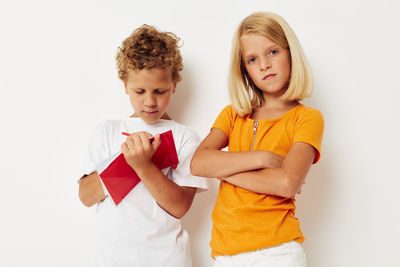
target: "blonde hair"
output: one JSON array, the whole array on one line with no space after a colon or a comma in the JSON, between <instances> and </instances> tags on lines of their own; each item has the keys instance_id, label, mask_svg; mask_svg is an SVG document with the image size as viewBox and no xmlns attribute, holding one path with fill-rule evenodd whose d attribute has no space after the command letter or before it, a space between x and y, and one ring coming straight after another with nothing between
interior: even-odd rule
<instances>
[{"instance_id":1,"label":"blonde hair","mask_svg":"<svg viewBox=\"0 0 400 267\"><path fill-rule=\"evenodd\" d=\"M235 32L232 43L231 63L228 81L229 85L229 91L234 109L241 116L250 114L254 108L260 107L264 100L262 92L253 82L247 72L243 63L240 45L240 37L244 34L250 33L262 35L280 46L289 50L291 58L291 71L288 89L281 97L282 100L299 101L311 95L313 88L313 80L312 73L301 47L294 32L285 20L277 14L270 12L258 12L250 15L243 20Z\"/></svg>"},{"instance_id":2,"label":"blonde hair","mask_svg":"<svg viewBox=\"0 0 400 267\"><path fill-rule=\"evenodd\" d=\"M145 24L133 31L131 35L124 40L118 50L116 60L118 71L118 75L121 80L125 81L128 74L128 70L137 70L157 68L162 68L171 72L172 81L177 82L182 79L179 73L183 68L182 58L179 49L180 45L179 44L180 39L174 34L170 32L161 32L154 27Z\"/></svg>"}]
</instances>

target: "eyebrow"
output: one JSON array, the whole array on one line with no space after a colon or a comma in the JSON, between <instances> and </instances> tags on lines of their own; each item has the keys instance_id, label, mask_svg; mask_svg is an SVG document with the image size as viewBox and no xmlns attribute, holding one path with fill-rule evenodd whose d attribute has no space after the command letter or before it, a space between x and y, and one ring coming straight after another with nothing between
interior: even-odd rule
<instances>
[{"instance_id":1,"label":"eyebrow","mask_svg":"<svg viewBox=\"0 0 400 267\"><path fill-rule=\"evenodd\" d=\"M127 89L134 90L145 90L143 91L150 90L154 91L158 90L161 91L168 90L171 88L161 88L147 89L140 87L131 87L133 88L129 88Z\"/></svg>"},{"instance_id":2,"label":"eyebrow","mask_svg":"<svg viewBox=\"0 0 400 267\"><path fill-rule=\"evenodd\" d=\"M275 44L273 44L269 46L264 50L268 50L274 47L280 48L279 47L279 45ZM251 54L244 55L242 52L243 57L246 58L253 56L255 54L249 53Z\"/></svg>"}]
</instances>

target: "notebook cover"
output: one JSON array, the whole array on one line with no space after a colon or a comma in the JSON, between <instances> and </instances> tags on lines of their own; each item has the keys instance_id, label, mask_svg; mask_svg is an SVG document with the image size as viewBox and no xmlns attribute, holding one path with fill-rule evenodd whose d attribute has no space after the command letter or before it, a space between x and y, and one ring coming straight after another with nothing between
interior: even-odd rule
<instances>
[{"instance_id":1,"label":"notebook cover","mask_svg":"<svg viewBox=\"0 0 400 267\"><path fill-rule=\"evenodd\" d=\"M122 153L118 157L114 159L104 171L100 173L100 176L109 193L117 206L122 200L140 181L140 179L132 167L129 166ZM169 167L176 168L179 162L172 133L172 130L160 134L161 143L151 159L160 170Z\"/></svg>"}]
</instances>

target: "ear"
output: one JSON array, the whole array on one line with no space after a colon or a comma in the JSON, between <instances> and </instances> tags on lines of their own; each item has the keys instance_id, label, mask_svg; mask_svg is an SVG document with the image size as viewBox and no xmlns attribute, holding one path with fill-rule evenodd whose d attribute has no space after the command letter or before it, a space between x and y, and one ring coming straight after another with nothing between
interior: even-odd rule
<instances>
[{"instance_id":1,"label":"ear","mask_svg":"<svg viewBox=\"0 0 400 267\"><path fill-rule=\"evenodd\" d=\"M174 83L173 81L173 86L172 93L175 93L177 84L177 81L175 81Z\"/></svg>"},{"instance_id":2,"label":"ear","mask_svg":"<svg viewBox=\"0 0 400 267\"><path fill-rule=\"evenodd\" d=\"M124 83L125 93L128 95L127 83L125 81Z\"/></svg>"}]
</instances>

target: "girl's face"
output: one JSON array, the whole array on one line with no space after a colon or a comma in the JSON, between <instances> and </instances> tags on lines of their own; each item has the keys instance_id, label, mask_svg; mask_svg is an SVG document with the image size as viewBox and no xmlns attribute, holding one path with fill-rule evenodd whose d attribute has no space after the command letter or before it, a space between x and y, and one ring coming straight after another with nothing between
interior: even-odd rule
<instances>
[{"instance_id":1,"label":"girl's face","mask_svg":"<svg viewBox=\"0 0 400 267\"><path fill-rule=\"evenodd\" d=\"M169 105L172 94L175 92L176 82L172 82L172 77L170 72L164 69L158 68L152 68L154 69L130 70L129 69L127 78L125 82L125 88L126 94L128 94L133 108L138 116L144 121L150 124L156 123L166 111Z\"/></svg>"},{"instance_id":2,"label":"girl's face","mask_svg":"<svg viewBox=\"0 0 400 267\"><path fill-rule=\"evenodd\" d=\"M249 33L251 34L245 34L240 37L240 44L242 56L242 60L248 74L255 85L262 91L264 96L274 96L278 97L284 94L288 87L291 70L291 63L289 50L280 46L262 35Z\"/></svg>"}]
</instances>

